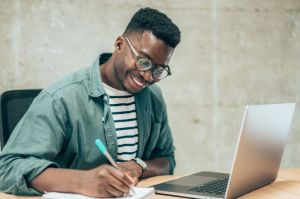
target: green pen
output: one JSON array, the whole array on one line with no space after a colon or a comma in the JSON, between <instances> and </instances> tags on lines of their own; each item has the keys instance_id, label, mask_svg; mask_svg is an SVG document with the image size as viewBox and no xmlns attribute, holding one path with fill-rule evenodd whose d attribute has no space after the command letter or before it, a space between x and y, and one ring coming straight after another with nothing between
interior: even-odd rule
<instances>
[{"instance_id":1,"label":"green pen","mask_svg":"<svg viewBox=\"0 0 300 199\"><path fill-rule=\"evenodd\" d=\"M107 150L105 146L101 141L100 139L97 139L96 138L95 143L98 148L105 156L107 158L111 164L113 166L120 171L121 171L119 167L118 167L116 163L111 156ZM130 191L134 194L135 194L135 192L132 187L131 187Z\"/></svg>"}]
</instances>

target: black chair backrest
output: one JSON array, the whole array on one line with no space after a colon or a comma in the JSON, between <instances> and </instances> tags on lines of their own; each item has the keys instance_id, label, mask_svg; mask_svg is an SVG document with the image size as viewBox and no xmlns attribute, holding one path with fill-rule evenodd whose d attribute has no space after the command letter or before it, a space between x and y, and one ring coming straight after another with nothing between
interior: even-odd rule
<instances>
[{"instance_id":1,"label":"black chair backrest","mask_svg":"<svg viewBox=\"0 0 300 199\"><path fill-rule=\"evenodd\" d=\"M26 112L31 104L34 98L40 93L41 89L30 89L26 90L15 90L7 91L1 94L1 116L2 132L0 132L1 145L1 149L2 149L8 140L13 130L17 124Z\"/></svg>"},{"instance_id":2,"label":"black chair backrest","mask_svg":"<svg viewBox=\"0 0 300 199\"><path fill-rule=\"evenodd\" d=\"M100 65L105 63L111 58L112 54L113 53L102 53L100 56L99 63Z\"/></svg>"}]
</instances>

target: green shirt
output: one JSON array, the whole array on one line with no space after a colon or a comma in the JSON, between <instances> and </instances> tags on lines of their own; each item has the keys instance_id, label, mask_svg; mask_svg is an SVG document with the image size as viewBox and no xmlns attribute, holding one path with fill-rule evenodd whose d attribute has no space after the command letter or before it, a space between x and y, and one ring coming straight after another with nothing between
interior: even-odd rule
<instances>
[{"instance_id":1,"label":"green shirt","mask_svg":"<svg viewBox=\"0 0 300 199\"><path fill-rule=\"evenodd\" d=\"M29 182L48 167L80 169L91 169L108 162L104 155L100 153L95 144L95 140L99 138L105 143L110 154L116 161L117 155L117 142L114 124L109 106L109 99L103 87L99 69L99 59L97 59L92 66L78 71L55 83L48 88L43 90L35 99L27 112L17 125L0 155L0 191L16 194L40 195L40 193L29 186ZM167 157L171 165L170 172L172 175L175 165L173 139L169 128L166 107L160 90L155 84L134 95L135 96L137 119L139 136L137 157L146 160L156 157Z\"/></svg>"}]
</instances>

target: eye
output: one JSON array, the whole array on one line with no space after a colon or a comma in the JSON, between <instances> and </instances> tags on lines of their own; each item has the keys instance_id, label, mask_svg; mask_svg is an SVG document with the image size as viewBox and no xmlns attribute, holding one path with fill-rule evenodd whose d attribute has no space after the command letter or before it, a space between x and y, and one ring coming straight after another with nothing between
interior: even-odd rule
<instances>
[{"instance_id":1,"label":"eye","mask_svg":"<svg viewBox=\"0 0 300 199\"><path fill-rule=\"evenodd\" d=\"M140 58L137 62L138 66L144 69L149 69L150 68L152 64L151 61L145 58Z\"/></svg>"},{"instance_id":2,"label":"eye","mask_svg":"<svg viewBox=\"0 0 300 199\"><path fill-rule=\"evenodd\" d=\"M156 75L159 75L163 73L164 69L160 67L158 68L157 68L152 72Z\"/></svg>"},{"instance_id":3,"label":"eye","mask_svg":"<svg viewBox=\"0 0 300 199\"><path fill-rule=\"evenodd\" d=\"M164 68L160 67L156 68L153 72L153 77L157 79L161 79L165 78L168 74L168 73Z\"/></svg>"}]
</instances>

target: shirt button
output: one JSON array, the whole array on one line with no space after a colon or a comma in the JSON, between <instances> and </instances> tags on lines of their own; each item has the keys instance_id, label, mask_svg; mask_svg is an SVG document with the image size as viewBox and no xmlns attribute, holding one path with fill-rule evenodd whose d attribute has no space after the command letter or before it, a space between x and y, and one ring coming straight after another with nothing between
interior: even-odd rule
<instances>
[{"instance_id":1,"label":"shirt button","mask_svg":"<svg viewBox=\"0 0 300 199\"><path fill-rule=\"evenodd\" d=\"M106 95L103 97L104 101L107 101L108 99L108 97Z\"/></svg>"},{"instance_id":2,"label":"shirt button","mask_svg":"<svg viewBox=\"0 0 300 199\"><path fill-rule=\"evenodd\" d=\"M102 118L102 122L104 122L105 121L103 116Z\"/></svg>"}]
</instances>

